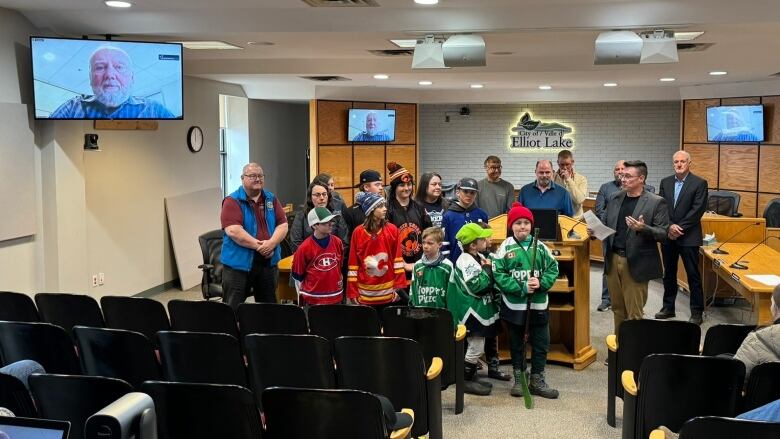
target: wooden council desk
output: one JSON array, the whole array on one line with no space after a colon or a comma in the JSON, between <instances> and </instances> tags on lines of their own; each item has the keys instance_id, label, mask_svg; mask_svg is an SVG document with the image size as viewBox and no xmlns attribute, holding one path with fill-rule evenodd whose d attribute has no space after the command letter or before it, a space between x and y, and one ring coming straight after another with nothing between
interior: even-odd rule
<instances>
[{"instance_id":1,"label":"wooden council desk","mask_svg":"<svg viewBox=\"0 0 780 439\"><path fill-rule=\"evenodd\" d=\"M590 316L589 305L590 286L589 249L590 240L587 234L586 226L582 223L575 226L576 221L570 217L559 215L559 223L563 237L561 241L545 242L550 250L556 250L561 254L554 256L559 265L559 278L548 292L549 306L550 345L547 360L553 362L569 364L576 370L583 369L595 361L597 352L590 342L589 320ZM495 248L507 238L506 215L501 215L488 221L494 233L490 242ZM508 343L505 330L499 337L499 355L502 360L509 359ZM567 233L573 226L579 235L580 239L568 238Z\"/></svg>"},{"instance_id":2,"label":"wooden council desk","mask_svg":"<svg viewBox=\"0 0 780 439\"><path fill-rule=\"evenodd\" d=\"M727 243L721 248L730 254L713 254L712 252L718 245L714 245L701 247L701 252L705 259L705 265L710 268L724 281L752 303L753 309L757 311L757 325L764 325L773 324L770 309L770 301L773 287L756 281L747 277L747 275L775 275L780 276L780 253L764 244L759 245L751 252L740 260L749 267L746 271L729 267L734 261L756 244L752 243Z\"/></svg>"},{"instance_id":3,"label":"wooden council desk","mask_svg":"<svg viewBox=\"0 0 780 439\"><path fill-rule=\"evenodd\" d=\"M292 268L293 255L280 260L278 264L279 274L276 295L278 303L287 303L291 302L297 305L297 293L294 287L290 287L291 266Z\"/></svg>"}]
</instances>

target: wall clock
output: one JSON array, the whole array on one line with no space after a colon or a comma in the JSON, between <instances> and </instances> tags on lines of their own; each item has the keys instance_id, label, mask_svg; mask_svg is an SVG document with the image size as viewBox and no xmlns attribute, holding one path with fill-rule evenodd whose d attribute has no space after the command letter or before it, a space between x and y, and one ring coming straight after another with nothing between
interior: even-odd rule
<instances>
[{"instance_id":1,"label":"wall clock","mask_svg":"<svg viewBox=\"0 0 780 439\"><path fill-rule=\"evenodd\" d=\"M204 138L202 130L199 126L193 126L189 128L187 135L187 143L188 147L193 153L197 153L203 148Z\"/></svg>"}]
</instances>

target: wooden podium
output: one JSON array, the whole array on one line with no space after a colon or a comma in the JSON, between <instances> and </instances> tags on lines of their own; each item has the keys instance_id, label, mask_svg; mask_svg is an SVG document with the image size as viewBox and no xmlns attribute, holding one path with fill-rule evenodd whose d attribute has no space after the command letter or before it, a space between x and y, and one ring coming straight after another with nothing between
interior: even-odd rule
<instances>
[{"instance_id":1,"label":"wooden podium","mask_svg":"<svg viewBox=\"0 0 780 439\"><path fill-rule=\"evenodd\" d=\"M551 249L561 253L555 257L559 265L559 278L548 292L550 317L550 348L548 354L548 361L571 365L576 370L583 369L596 360L597 351L590 345L589 316L589 294L590 286L589 247L590 241L584 224L576 224L576 220L566 216L559 216L562 240L544 243ZM490 241L495 247L507 238L506 215L501 215L488 221L494 233ZM502 360L509 359L508 343L505 330L499 338L499 353ZM570 238L566 236L573 226L579 238Z\"/></svg>"}]
</instances>

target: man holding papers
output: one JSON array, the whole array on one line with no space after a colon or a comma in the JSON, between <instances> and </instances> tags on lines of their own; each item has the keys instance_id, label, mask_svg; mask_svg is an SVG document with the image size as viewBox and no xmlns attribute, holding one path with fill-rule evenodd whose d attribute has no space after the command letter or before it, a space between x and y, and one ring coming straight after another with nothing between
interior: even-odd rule
<instances>
[{"instance_id":1,"label":"man holding papers","mask_svg":"<svg viewBox=\"0 0 780 439\"><path fill-rule=\"evenodd\" d=\"M662 277L663 270L656 242L666 240L669 225L668 212L665 199L644 190L647 173L646 163L639 161L627 161L621 178L623 190L616 192L608 202L605 216L606 226L617 231L603 240L605 251L605 264L614 317L615 334L618 334L620 324L625 320L642 319L644 314L643 309L647 299L648 281ZM593 227L589 225L588 229L590 236L594 234Z\"/></svg>"}]
</instances>

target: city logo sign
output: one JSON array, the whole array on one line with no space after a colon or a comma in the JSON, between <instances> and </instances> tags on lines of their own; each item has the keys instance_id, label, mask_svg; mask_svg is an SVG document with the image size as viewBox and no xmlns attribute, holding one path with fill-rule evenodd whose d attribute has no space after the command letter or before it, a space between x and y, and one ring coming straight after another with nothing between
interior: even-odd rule
<instances>
[{"instance_id":1,"label":"city logo sign","mask_svg":"<svg viewBox=\"0 0 780 439\"><path fill-rule=\"evenodd\" d=\"M526 111L520 119L515 127L510 129L517 134L510 135L511 141L510 148L516 149L549 148L553 148L570 149L574 147L573 139L564 137L568 134L572 134L572 128L556 122L546 123L532 119L530 114Z\"/></svg>"}]
</instances>

